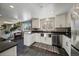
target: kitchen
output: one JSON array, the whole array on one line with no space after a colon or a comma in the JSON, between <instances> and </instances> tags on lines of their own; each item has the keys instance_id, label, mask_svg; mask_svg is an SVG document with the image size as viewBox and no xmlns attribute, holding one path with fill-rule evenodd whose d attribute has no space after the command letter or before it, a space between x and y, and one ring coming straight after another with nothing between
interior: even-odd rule
<instances>
[{"instance_id":1,"label":"kitchen","mask_svg":"<svg viewBox=\"0 0 79 59\"><path fill-rule=\"evenodd\" d=\"M56 19L52 17L49 18L49 20L45 19L40 20L37 18L32 18L35 20L32 20L32 33L28 32L29 33L25 32L24 33L24 45L25 45L29 46L35 42L45 43L46 44L54 46L63 47L64 47L64 50L65 48L68 54L69 52L69 56L71 54L70 49L70 46L68 47L66 45L66 43L70 45L70 41L71 39L71 35L70 31L71 33L70 26L71 26L69 22L70 20L67 21L68 13L64 13L66 14L62 14L55 17L59 19ZM59 23L58 21L58 24L56 20L62 19L63 17L63 21ZM69 40L67 41L65 43L65 40ZM67 48L68 48L69 49L68 51ZM46 28L43 28L44 27ZM49 27L51 28L48 28Z\"/></svg>"},{"instance_id":2,"label":"kitchen","mask_svg":"<svg viewBox=\"0 0 79 59\"><path fill-rule=\"evenodd\" d=\"M52 2L50 5L48 2L47 4L41 4L40 2L39 4L16 4L14 3L14 4L9 4L7 3L7 4L0 4L1 6L0 7L1 9L2 16L0 16L0 25L1 25L0 29L2 29L2 30L0 30L1 33L0 36L3 39L4 38L4 40L2 40L0 38L1 42L0 43L1 45L3 46L0 48L1 51L3 51L3 52L0 53L0 55L4 55L5 54L5 55L8 55L9 54L10 55L12 54L13 55L14 54L14 55L17 55L18 50L17 50L18 46L17 47L18 43L14 41L16 41L16 38L19 37L19 39L17 41L21 41L19 40L20 39L22 38L23 39L23 43L27 50L27 47L33 46L33 47L36 47L36 50L38 47L39 49L43 49L50 52L54 52L54 53L57 53L58 55L65 55L65 54L70 56L71 55L71 14L70 12L73 5L73 4L62 4L60 3L60 4L53 4ZM6 43L5 45L2 45L2 44L4 44L4 43L1 43L1 42L4 42L7 41L8 43L10 43L8 46L12 44L13 45L7 48L8 49L9 48L10 50L9 51L5 50L6 48L5 49L2 49L2 47L4 48L5 45L7 45ZM5 31L9 31L10 33L6 35L4 34ZM61 52L59 51L59 49L63 49L65 52L62 52L62 50L61 50ZM21 48L23 45L20 48L22 49L20 51L23 50L24 48ZM15 53L12 52L12 50L14 50L15 51ZM11 53L9 53L7 54L7 52L10 52L11 51ZM10 47L14 49L10 49ZM6 17L3 17L3 16L6 16ZM47 48L47 47L50 47L50 48ZM4 53L4 50L5 50L5 53ZM19 7L19 6L21 6ZM27 7L25 8L25 7ZM21 10L21 9L23 9ZM8 11L6 12L6 11ZM17 14L16 13L17 12ZM5 13L7 13L5 14ZM4 24L6 24L4 25ZM2 27L4 27L2 28ZM20 45L20 43L19 44ZM9 5L10 5L10 6ZM9 7L8 6L9 6ZM14 7L15 6L15 7ZM23 6L24 6L24 7ZM5 13L4 12L5 12ZM18 16L17 16L18 15ZM14 17L14 18L13 18ZM12 19L12 20L11 19ZM5 28L6 27L6 28ZM3 30L4 29L4 30ZM6 32L7 33L7 32ZM3 34L3 35L2 34ZM12 43L13 43L13 44ZM7 51L7 52L6 52Z\"/></svg>"}]
</instances>

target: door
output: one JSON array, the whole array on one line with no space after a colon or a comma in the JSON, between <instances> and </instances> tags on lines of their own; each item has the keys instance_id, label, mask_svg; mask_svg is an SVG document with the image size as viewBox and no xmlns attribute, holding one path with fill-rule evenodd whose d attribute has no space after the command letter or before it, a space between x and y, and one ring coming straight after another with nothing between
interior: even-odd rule
<instances>
[{"instance_id":1,"label":"door","mask_svg":"<svg viewBox=\"0 0 79 59\"><path fill-rule=\"evenodd\" d=\"M52 40L52 44L53 46L62 47L62 38L60 38L60 35L54 34L53 33Z\"/></svg>"}]
</instances>

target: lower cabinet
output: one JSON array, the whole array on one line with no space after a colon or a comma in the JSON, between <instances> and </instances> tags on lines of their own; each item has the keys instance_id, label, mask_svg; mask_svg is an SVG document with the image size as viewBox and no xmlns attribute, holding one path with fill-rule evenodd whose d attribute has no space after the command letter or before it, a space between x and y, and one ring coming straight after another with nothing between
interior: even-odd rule
<instances>
[{"instance_id":1,"label":"lower cabinet","mask_svg":"<svg viewBox=\"0 0 79 59\"><path fill-rule=\"evenodd\" d=\"M45 41L47 41L45 43L49 45L52 45L52 38L47 37Z\"/></svg>"},{"instance_id":2,"label":"lower cabinet","mask_svg":"<svg viewBox=\"0 0 79 59\"><path fill-rule=\"evenodd\" d=\"M34 33L30 34L28 33L24 33L24 45L29 46L33 44L35 42L46 43L44 44L52 45L52 37L50 33L42 33L44 34L38 33Z\"/></svg>"},{"instance_id":3,"label":"lower cabinet","mask_svg":"<svg viewBox=\"0 0 79 59\"><path fill-rule=\"evenodd\" d=\"M24 45L29 46L33 44L35 40L34 39L34 35L30 33L25 32L24 35Z\"/></svg>"},{"instance_id":4,"label":"lower cabinet","mask_svg":"<svg viewBox=\"0 0 79 59\"><path fill-rule=\"evenodd\" d=\"M63 36L63 48L65 49L69 56L71 56L71 39L64 35Z\"/></svg>"},{"instance_id":5,"label":"lower cabinet","mask_svg":"<svg viewBox=\"0 0 79 59\"><path fill-rule=\"evenodd\" d=\"M37 42L44 43L50 45L52 45L52 38L51 34L47 33L37 33L33 34L35 35L35 41Z\"/></svg>"},{"instance_id":6,"label":"lower cabinet","mask_svg":"<svg viewBox=\"0 0 79 59\"><path fill-rule=\"evenodd\" d=\"M33 34L35 41L36 42L40 42L41 37L40 39L40 33L35 33Z\"/></svg>"}]
</instances>

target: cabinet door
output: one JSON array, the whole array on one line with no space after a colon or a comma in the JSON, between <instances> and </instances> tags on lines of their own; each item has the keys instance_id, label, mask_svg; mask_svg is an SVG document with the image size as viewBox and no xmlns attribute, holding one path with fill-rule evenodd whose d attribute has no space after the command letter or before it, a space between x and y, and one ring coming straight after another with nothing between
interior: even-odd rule
<instances>
[{"instance_id":1,"label":"cabinet door","mask_svg":"<svg viewBox=\"0 0 79 59\"><path fill-rule=\"evenodd\" d=\"M70 38L67 37L63 35L63 47L66 51L68 54L69 55L71 55L71 42Z\"/></svg>"},{"instance_id":2,"label":"cabinet door","mask_svg":"<svg viewBox=\"0 0 79 59\"><path fill-rule=\"evenodd\" d=\"M40 39L42 43L49 44L47 45L52 45L52 38L51 36L50 38L48 33L44 33L44 37L40 37L42 38Z\"/></svg>"},{"instance_id":3,"label":"cabinet door","mask_svg":"<svg viewBox=\"0 0 79 59\"><path fill-rule=\"evenodd\" d=\"M51 45L52 45L52 38L50 37L49 39L47 36L45 42L46 40L46 44Z\"/></svg>"},{"instance_id":4,"label":"cabinet door","mask_svg":"<svg viewBox=\"0 0 79 59\"><path fill-rule=\"evenodd\" d=\"M46 22L47 24L46 29L47 27L47 31L51 31L54 30L55 26L55 21L56 20L52 19Z\"/></svg>"},{"instance_id":5,"label":"cabinet door","mask_svg":"<svg viewBox=\"0 0 79 59\"><path fill-rule=\"evenodd\" d=\"M65 19L66 21L65 16L65 14L61 15L56 16L55 21L55 27L65 27L66 24Z\"/></svg>"},{"instance_id":6,"label":"cabinet door","mask_svg":"<svg viewBox=\"0 0 79 59\"><path fill-rule=\"evenodd\" d=\"M46 19L42 19L40 20L40 24L41 30L47 31L46 30Z\"/></svg>"},{"instance_id":7,"label":"cabinet door","mask_svg":"<svg viewBox=\"0 0 79 59\"><path fill-rule=\"evenodd\" d=\"M40 42L41 38L40 37L40 33L35 33L35 40L36 42Z\"/></svg>"},{"instance_id":8,"label":"cabinet door","mask_svg":"<svg viewBox=\"0 0 79 59\"><path fill-rule=\"evenodd\" d=\"M32 19L32 28L40 28L40 22L38 18L34 19Z\"/></svg>"},{"instance_id":9,"label":"cabinet door","mask_svg":"<svg viewBox=\"0 0 79 59\"><path fill-rule=\"evenodd\" d=\"M54 30L55 26L55 18L49 18L47 19L42 19L40 20L40 24L41 30L50 31Z\"/></svg>"},{"instance_id":10,"label":"cabinet door","mask_svg":"<svg viewBox=\"0 0 79 59\"><path fill-rule=\"evenodd\" d=\"M68 13L66 15L66 27L71 27L71 15L72 14Z\"/></svg>"},{"instance_id":11,"label":"cabinet door","mask_svg":"<svg viewBox=\"0 0 79 59\"><path fill-rule=\"evenodd\" d=\"M29 46L33 43L34 43L34 40L32 38L32 34L24 33L24 45Z\"/></svg>"}]
</instances>

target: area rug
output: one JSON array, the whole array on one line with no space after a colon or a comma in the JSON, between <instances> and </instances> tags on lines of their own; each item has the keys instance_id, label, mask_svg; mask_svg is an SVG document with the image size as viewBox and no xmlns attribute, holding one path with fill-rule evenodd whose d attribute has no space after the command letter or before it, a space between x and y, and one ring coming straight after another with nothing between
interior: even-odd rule
<instances>
[{"instance_id":1,"label":"area rug","mask_svg":"<svg viewBox=\"0 0 79 59\"><path fill-rule=\"evenodd\" d=\"M59 48L55 46L48 45L43 43L41 43L37 42L32 45L32 46L36 47L47 50L48 51L53 52L59 54L61 54L59 52Z\"/></svg>"}]
</instances>

